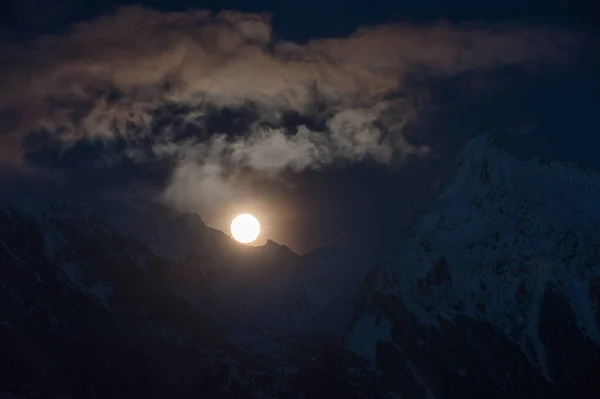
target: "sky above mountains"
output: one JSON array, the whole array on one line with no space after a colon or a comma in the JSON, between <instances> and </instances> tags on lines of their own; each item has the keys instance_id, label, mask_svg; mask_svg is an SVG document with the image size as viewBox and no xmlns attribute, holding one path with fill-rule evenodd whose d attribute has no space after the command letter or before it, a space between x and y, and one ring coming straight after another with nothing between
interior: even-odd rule
<instances>
[{"instance_id":1,"label":"sky above mountains","mask_svg":"<svg viewBox=\"0 0 600 399\"><path fill-rule=\"evenodd\" d=\"M496 6L468 1L389 5L371 1L290 4L286 2L146 2L134 5L120 2L59 2L54 6L34 1L9 3L1 35L0 153L1 177L37 195L57 195L89 203L120 227L134 233L179 212L198 212L207 224L225 230L234 213L253 212L263 223L264 236L303 252L319 245L339 245L372 254L394 246L410 214L437 184L457 152L470 137L488 132L518 156L571 160L587 167L600 168L594 149L599 124L593 114L599 104L598 41L592 2L505 2Z\"/></svg>"}]
</instances>

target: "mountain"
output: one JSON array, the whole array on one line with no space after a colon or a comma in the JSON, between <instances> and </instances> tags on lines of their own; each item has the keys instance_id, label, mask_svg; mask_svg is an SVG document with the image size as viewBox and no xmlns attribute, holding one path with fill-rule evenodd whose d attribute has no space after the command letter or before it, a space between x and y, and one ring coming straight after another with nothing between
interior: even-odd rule
<instances>
[{"instance_id":1,"label":"mountain","mask_svg":"<svg viewBox=\"0 0 600 399\"><path fill-rule=\"evenodd\" d=\"M233 391L244 391L243 397L255 397L261 388L260 375L273 371L274 363L253 349L258 344L261 352L287 350L283 344L224 317L193 306L173 292L163 278L169 266L142 244L115 231L89 209L69 202L54 200L2 204L0 216L0 390L29 398L66 397L191 397L205 393L213 397L227 397Z\"/></svg>"},{"instance_id":2,"label":"mountain","mask_svg":"<svg viewBox=\"0 0 600 399\"><path fill-rule=\"evenodd\" d=\"M89 208L66 201L52 199L34 200L2 190L0 210L0 394L31 398L177 397L244 398L282 398L303 390L319 395L332 389L320 385L314 377L323 375L321 353L344 353L340 346L315 337L303 339L255 327L258 317L243 318L228 305L247 292L235 295L219 286L201 278L204 265L185 255L186 263L174 263L154 253L142 241L121 235ZM194 228L207 237L195 242L208 265L219 270L227 287L242 288L264 279L285 263L300 257L272 241L263 247L251 248L234 243L223 233L207 228L196 215L176 221L181 225ZM352 398L357 388L342 368L327 379L327 385L336 379L335 392ZM278 306L265 307L264 299L277 299L284 289L265 293L251 305L261 304L266 318L273 317ZM232 296L222 298L214 292L225 292ZM246 289L257 295L262 288ZM345 356L328 355L337 361ZM287 294L278 301L286 302ZM238 278L231 278L236 269ZM179 230L172 229L167 237Z\"/></svg>"},{"instance_id":3,"label":"mountain","mask_svg":"<svg viewBox=\"0 0 600 399\"><path fill-rule=\"evenodd\" d=\"M600 175L569 164L518 160L497 147L490 136L480 136L466 146L445 181L413 217L407 234L399 235L394 256L375 265L337 248L320 248L302 256L272 241L257 247L239 245L222 232L206 226L198 215L182 215L138 238L123 236L86 206L55 199L32 199L2 187L0 191L0 396L32 398L309 398L387 399L392 398L531 398L600 397L600 302Z\"/></svg>"},{"instance_id":4,"label":"mountain","mask_svg":"<svg viewBox=\"0 0 600 399\"><path fill-rule=\"evenodd\" d=\"M318 248L306 255L298 255L287 247L270 240L265 245L253 247L239 244L224 233L206 226L197 214L180 216L163 225L157 227L142 239L154 252L170 262L174 267L170 274L177 280L174 285L190 300L203 303L250 325L273 332L308 335L317 334L340 334L344 331L352 316L353 300L358 293L361 284L371 264L342 250L333 248Z\"/></svg>"},{"instance_id":5,"label":"mountain","mask_svg":"<svg viewBox=\"0 0 600 399\"><path fill-rule=\"evenodd\" d=\"M592 171L582 170L571 164L519 161L496 146L490 136L484 135L469 142L446 181L435 196L413 216L411 236L400 246L394 259L373 269L365 281L352 325L346 337L348 347L368 360L381 377L380 383L390 392L405 397L600 397L600 256L600 175Z\"/></svg>"}]
</instances>

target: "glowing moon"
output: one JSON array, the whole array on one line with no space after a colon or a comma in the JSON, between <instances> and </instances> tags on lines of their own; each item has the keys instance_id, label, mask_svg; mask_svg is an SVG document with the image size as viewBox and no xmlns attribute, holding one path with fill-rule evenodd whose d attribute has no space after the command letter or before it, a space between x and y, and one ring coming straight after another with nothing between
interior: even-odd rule
<instances>
[{"instance_id":1,"label":"glowing moon","mask_svg":"<svg viewBox=\"0 0 600 399\"><path fill-rule=\"evenodd\" d=\"M253 216L249 214L241 214L234 218L231 224L231 234L235 240L241 243L247 244L252 242L256 240L260 233L260 224L258 220Z\"/></svg>"}]
</instances>

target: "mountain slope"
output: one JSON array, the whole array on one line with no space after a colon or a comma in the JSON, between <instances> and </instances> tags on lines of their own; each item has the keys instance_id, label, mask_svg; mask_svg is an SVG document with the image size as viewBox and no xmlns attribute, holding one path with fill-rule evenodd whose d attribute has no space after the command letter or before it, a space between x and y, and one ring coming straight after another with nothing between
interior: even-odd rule
<instances>
[{"instance_id":1,"label":"mountain slope","mask_svg":"<svg viewBox=\"0 0 600 399\"><path fill-rule=\"evenodd\" d=\"M115 232L89 209L63 201L48 200L23 204L3 205L0 209L0 360L0 389L28 397L187 397L209 392L212 398L227 397L234 388L242 391L239 397L263 396L261 383L255 379L262 372L272 372L273 361L247 349L235 333L245 328L230 321L226 322L190 304L169 290L161 278L169 267L144 246Z\"/></svg>"},{"instance_id":2,"label":"mountain slope","mask_svg":"<svg viewBox=\"0 0 600 399\"><path fill-rule=\"evenodd\" d=\"M127 398L136 397L153 398L176 397L244 398L331 397L363 398L361 385L372 376L351 379L347 370L361 361L346 355L338 343L314 337L304 339L258 329L229 313L228 303L212 293L210 285L200 280L193 257L187 264L172 264L156 255L135 239L122 236L88 208L64 201L54 200L33 201L28 198L8 195L3 190L0 211L0 392L28 398ZM264 247L254 249L237 245L222 258L214 257L220 262L231 261L223 275L237 271L240 283L278 281L265 279L286 260L297 259L297 255L273 242ZM224 246L208 246L213 251L226 250L232 243L222 232L208 231ZM196 296L193 287L201 291Z\"/></svg>"},{"instance_id":3,"label":"mountain slope","mask_svg":"<svg viewBox=\"0 0 600 399\"><path fill-rule=\"evenodd\" d=\"M600 208L600 175L569 164L518 161L495 146L489 135L472 140L458 159L451 177L414 217L410 235L399 244L395 258L366 272L366 263L338 250L322 248L302 257L273 242L261 247L246 247L233 242L225 233L208 228L197 215L184 216L151 232L144 240L124 237L86 207L56 200L32 201L11 194L0 199L0 392L30 398L104 397L317 398L379 399L395 397L422 398L529 398L600 397Z\"/></svg>"},{"instance_id":4,"label":"mountain slope","mask_svg":"<svg viewBox=\"0 0 600 399\"><path fill-rule=\"evenodd\" d=\"M270 332L298 334L341 334L349 321L352 311L352 302L369 267L369 263L339 249L321 248L302 256L296 254L288 248L268 239L267 245L254 247L239 244L222 232L206 226L197 215L183 215L152 230L143 240L153 251L169 261L173 268L169 274L177 280L174 284L191 300L205 304L245 323Z\"/></svg>"},{"instance_id":5,"label":"mountain slope","mask_svg":"<svg viewBox=\"0 0 600 399\"><path fill-rule=\"evenodd\" d=\"M498 397L515 397L581 395L583 386L599 395L598 372L600 365L600 207L600 175L567 164L518 161L495 146L491 137L486 135L472 140L460 156L452 179L414 216L412 235L399 250L395 261L372 272L364 286L363 297L346 341L351 349L370 358L390 384L390 390L413 397L445 397L491 395ZM405 374L411 383L395 387L392 381Z\"/></svg>"}]
</instances>

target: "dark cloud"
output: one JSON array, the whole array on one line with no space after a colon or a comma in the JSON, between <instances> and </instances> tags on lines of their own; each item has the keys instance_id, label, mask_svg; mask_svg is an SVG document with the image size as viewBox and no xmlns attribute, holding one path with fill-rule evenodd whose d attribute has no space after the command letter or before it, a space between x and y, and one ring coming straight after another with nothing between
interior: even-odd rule
<instances>
[{"instance_id":1,"label":"dark cloud","mask_svg":"<svg viewBox=\"0 0 600 399\"><path fill-rule=\"evenodd\" d=\"M163 13L138 7L122 7L111 15L75 25L68 35L44 36L26 44L4 44L0 50L0 123L0 158L4 163L23 164L25 138L32 132L46 131L65 149L84 140L103 143L116 140L129 144L120 150L104 154L104 161L115 162L124 157L135 164L167 159L176 163L163 197L180 209L193 210L243 193L244 187L237 171L246 168L274 177L282 171L324 167L333 163L369 159L386 163L426 154L430 149L409 139L404 127L418 121L419 111L427 103L425 93L411 85L411 79L443 78L477 70L509 66L535 70L540 66L562 66L577 56L579 37L567 31L551 27L487 26L456 26L442 22L428 26L390 25L361 28L346 38L312 40L303 44L274 39L269 16L226 11L214 14L204 11ZM301 122L307 115L315 122L289 128L290 117Z\"/></svg>"}]
</instances>

